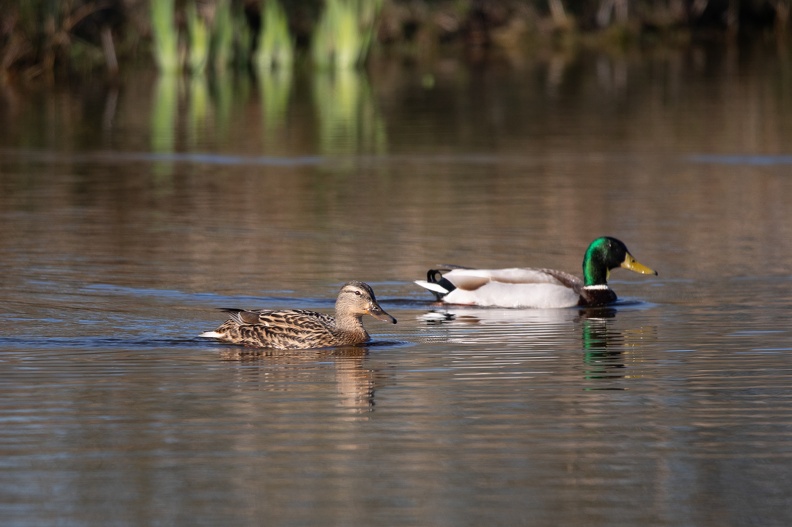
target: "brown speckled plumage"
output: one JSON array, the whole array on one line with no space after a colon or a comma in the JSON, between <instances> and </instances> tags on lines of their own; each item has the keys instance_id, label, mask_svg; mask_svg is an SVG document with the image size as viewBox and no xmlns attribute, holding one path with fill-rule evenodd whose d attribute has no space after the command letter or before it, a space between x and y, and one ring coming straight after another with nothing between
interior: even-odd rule
<instances>
[{"instance_id":1,"label":"brown speckled plumage","mask_svg":"<svg viewBox=\"0 0 792 527\"><path fill-rule=\"evenodd\" d=\"M213 332L205 333L201 336L217 338L221 341L253 347L281 349L305 349L356 345L368 342L369 336L362 324L362 316L368 314L381 320L396 323L396 320L380 307L370 286L360 281L350 281L341 288L336 302L335 317L329 315L303 309L279 310L254 310L224 309L231 314L229 319Z\"/></svg>"}]
</instances>

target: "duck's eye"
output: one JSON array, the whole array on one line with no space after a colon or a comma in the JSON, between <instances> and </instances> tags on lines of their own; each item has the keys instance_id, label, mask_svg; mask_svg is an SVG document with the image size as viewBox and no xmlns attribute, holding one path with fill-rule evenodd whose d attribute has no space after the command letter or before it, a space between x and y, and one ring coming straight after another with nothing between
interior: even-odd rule
<instances>
[{"instance_id":1,"label":"duck's eye","mask_svg":"<svg viewBox=\"0 0 792 527\"><path fill-rule=\"evenodd\" d=\"M356 290L355 292L354 290L354 294L357 296L361 296L361 292Z\"/></svg>"}]
</instances>

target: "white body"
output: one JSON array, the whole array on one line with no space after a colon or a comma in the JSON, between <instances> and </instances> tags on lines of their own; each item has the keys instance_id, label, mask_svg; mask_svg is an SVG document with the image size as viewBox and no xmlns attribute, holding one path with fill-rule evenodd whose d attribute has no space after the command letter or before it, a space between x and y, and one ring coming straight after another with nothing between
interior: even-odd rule
<instances>
[{"instance_id":1,"label":"white body","mask_svg":"<svg viewBox=\"0 0 792 527\"><path fill-rule=\"evenodd\" d=\"M415 283L431 291L446 294L442 299L443 303L454 304L504 307L515 308L559 308L577 306L580 297L579 292L583 285L581 279L566 273L541 269L517 268L487 270L473 269L454 269L442 275L457 288L449 292L439 284L416 280Z\"/></svg>"}]
</instances>

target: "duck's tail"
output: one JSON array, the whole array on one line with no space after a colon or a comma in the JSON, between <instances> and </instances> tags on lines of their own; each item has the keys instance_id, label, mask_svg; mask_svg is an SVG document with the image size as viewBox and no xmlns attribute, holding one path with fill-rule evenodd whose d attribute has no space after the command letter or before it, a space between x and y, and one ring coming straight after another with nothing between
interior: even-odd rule
<instances>
[{"instance_id":1,"label":"duck's tail","mask_svg":"<svg viewBox=\"0 0 792 527\"><path fill-rule=\"evenodd\" d=\"M240 326L252 323L250 320L251 317L258 317L255 314L241 309L233 308L219 308L219 310L228 313L229 319L214 331L208 331L200 334L199 337L222 339L227 338L229 328L236 326Z\"/></svg>"},{"instance_id":2,"label":"duck's tail","mask_svg":"<svg viewBox=\"0 0 792 527\"><path fill-rule=\"evenodd\" d=\"M438 301L440 301L448 294L456 288L450 281L443 277L442 270L430 269L427 273L427 280L417 280L413 282L418 285L432 292Z\"/></svg>"}]
</instances>

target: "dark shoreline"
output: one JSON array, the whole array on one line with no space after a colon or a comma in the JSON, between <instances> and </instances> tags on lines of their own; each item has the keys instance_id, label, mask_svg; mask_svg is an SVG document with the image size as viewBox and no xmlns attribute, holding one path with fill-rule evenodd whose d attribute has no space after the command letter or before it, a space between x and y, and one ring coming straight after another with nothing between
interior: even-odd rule
<instances>
[{"instance_id":1,"label":"dark shoreline","mask_svg":"<svg viewBox=\"0 0 792 527\"><path fill-rule=\"evenodd\" d=\"M515 52L521 54L587 48L621 51L648 46L685 46L701 40L726 47L742 40L776 40L783 46L789 46L788 24L790 11L788 3L755 1L738 5L727 0L700 2L632 2L628 5L625 0L593 0L581 3L557 0L528 2L519 0L454 2L446 0L386 0L377 23L374 53L420 61L433 56L453 54L473 63ZM120 69L149 62L155 67L151 49L152 29L146 0L104 3L91 0L57 3L55 8L41 0L8 0L0 19L0 80L48 78L64 73L74 74L104 72L114 74ZM315 0L292 4L284 2L299 59L305 56L323 2ZM254 29L260 22L258 1L232 2L243 13L247 24ZM180 33L184 30L184 2L177 2L176 18Z\"/></svg>"}]
</instances>

